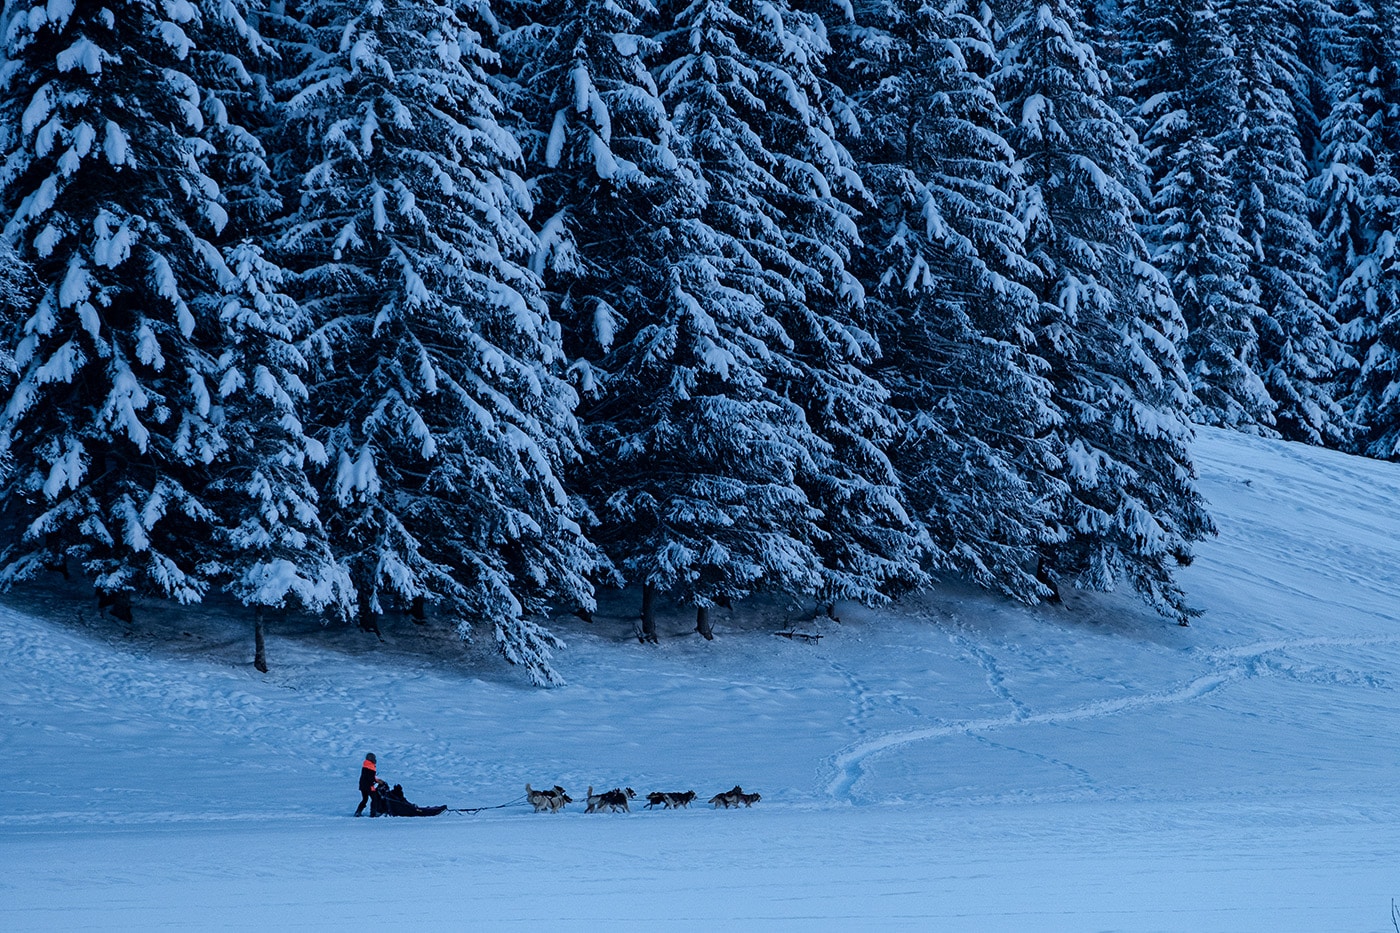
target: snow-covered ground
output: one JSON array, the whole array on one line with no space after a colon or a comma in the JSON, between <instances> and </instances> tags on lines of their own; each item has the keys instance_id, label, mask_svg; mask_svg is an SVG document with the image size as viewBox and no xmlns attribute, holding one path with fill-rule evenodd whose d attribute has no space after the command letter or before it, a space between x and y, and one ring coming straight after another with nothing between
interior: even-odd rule
<instances>
[{"instance_id":1,"label":"snow-covered ground","mask_svg":"<svg viewBox=\"0 0 1400 933\"><path fill-rule=\"evenodd\" d=\"M0 928L681 929L917 929L947 931L1389 931L1400 882L1400 466L1202 429L1195 455L1220 530L1182 579L1203 616L1191 629L1160 621L1125 595L1068 594L1068 605L1030 610L956 585L883 611L842 606L842 623L797 623L825 636L815 645L772 636L786 615L781 605L741 606L720 615L713 644L687 634L693 620L676 613L660 646L640 646L632 636L632 600L609 603L593 624L558 622L570 646L558 660L571 686L549 691L528 687L515 671L407 623L393 623L382 646L363 633L275 628L269 643L272 674L252 670L250 633L217 609L141 609L133 629L97 616L81 593L56 589L11 594L0 608L0 741L6 790L0 812ZM520 801L525 783L564 786L578 799L586 787L698 791L692 810L611 814L536 815ZM416 803L493 809L418 819L352 819L360 758L369 749ZM737 783L763 797L752 809L712 811L702 801Z\"/></svg>"}]
</instances>

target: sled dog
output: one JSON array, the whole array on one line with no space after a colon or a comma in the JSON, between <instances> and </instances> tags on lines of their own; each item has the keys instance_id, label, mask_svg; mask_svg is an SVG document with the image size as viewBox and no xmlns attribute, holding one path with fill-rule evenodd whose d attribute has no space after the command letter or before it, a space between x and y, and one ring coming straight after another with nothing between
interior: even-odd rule
<instances>
[{"instance_id":1,"label":"sled dog","mask_svg":"<svg viewBox=\"0 0 1400 933\"><path fill-rule=\"evenodd\" d=\"M735 787L729 791L719 793L712 797L708 802L716 808L722 807L727 808L736 805L737 801L736 795L743 793L741 786L735 784Z\"/></svg>"},{"instance_id":2,"label":"sled dog","mask_svg":"<svg viewBox=\"0 0 1400 933\"><path fill-rule=\"evenodd\" d=\"M761 795L757 793L745 793L739 785L735 785L730 791L722 792L710 798L709 802L716 808L722 807L727 808L742 806L750 807L761 799Z\"/></svg>"},{"instance_id":3,"label":"sled dog","mask_svg":"<svg viewBox=\"0 0 1400 933\"><path fill-rule=\"evenodd\" d=\"M551 790L534 790L528 782L526 788L526 796L528 801L534 808L535 812L558 812L563 809L566 804L572 802L572 798L567 795L562 787L555 785Z\"/></svg>"},{"instance_id":4,"label":"sled dog","mask_svg":"<svg viewBox=\"0 0 1400 933\"><path fill-rule=\"evenodd\" d=\"M684 792L652 792L647 795L648 802L645 808L650 809L660 804L664 809L685 808L696 798L696 794L693 790Z\"/></svg>"},{"instance_id":5,"label":"sled dog","mask_svg":"<svg viewBox=\"0 0 1400 933\"><path fill-rule=\"evenodd\" d=\"M588 789L587 802L585 813L601 812L605 809L612 812L618 811L629 812L628 800L636 797L635 791L630 787L623 789L618 788L594 795L591 785Z\"/></svg>"},{"instance_id":6,"label":"sled dog","mask_svg":"<svg viewBox=\"0 0 1400 933\"><path fill-rule=\"evenodd\" d=\"M628 801L637 797L633 788L628 787L620 790L616 788L603 795L603 803L611 812L630 812Z\"/></svg>"}]
</instances>

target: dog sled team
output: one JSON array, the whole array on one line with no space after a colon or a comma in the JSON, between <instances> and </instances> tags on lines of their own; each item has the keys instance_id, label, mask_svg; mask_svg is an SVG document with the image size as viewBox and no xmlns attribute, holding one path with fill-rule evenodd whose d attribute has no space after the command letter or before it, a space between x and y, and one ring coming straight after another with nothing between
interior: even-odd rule
<instances>
[{"instance_id":1,"label":"dog sled team","mask_svg":"<svg viewBox=\"0 0 1400 933\"><path fill-rule=\"evenodd\" d=\"M590 785L586 795L585 812L630 812L629 801L637 798L633 788L617 788L596 794ZM544 812L557 813L574 800L557 784L550 789L536 790L528 782L525 786L527 800L537 813ZM698 796L694 790L681 792L653 792L648 794L646 808L678 809L687 807ZM714 795L708 802L716 808L750 807L761 799L761 794L744 792L741 786L737 785L730 790Z\"/></svg>"},{"instance_id":2,"label":"dog sled team","mask_svg":"<svg viewBox=\"0 0 1400 933\"><path fill-rule=\"evenodd\" d=\"M362 765L359 782L361 800L353 816L361 817L366 806L370 805L370 816L434 816L447 811L448 806L420 807L406 801L401 785L390 786L378 776L376 754L368 752ZM596 794L590 785L586 793L585 812L630 812L629 802L638 796L632 788L616 788ZM536 790L527 782L525 800L538 812L558 813L575 800L558 784L548 789ZM678 809L685 808L698 797L694 790L681 792L653 792L648 794L646 808ZM737 784L732 790L717 793L708 802L716 808L750 807L761 799L760 793L745 793Z\"/></svg>"}]
</instances>

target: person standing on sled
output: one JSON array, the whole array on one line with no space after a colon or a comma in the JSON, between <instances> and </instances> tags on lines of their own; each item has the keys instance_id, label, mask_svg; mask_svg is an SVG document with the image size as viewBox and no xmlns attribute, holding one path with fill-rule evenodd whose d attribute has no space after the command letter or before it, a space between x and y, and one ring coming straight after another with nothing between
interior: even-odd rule
<instances>
[{"instance_id":1,"label":"person standing on sled","mask_svg":"<svg viewBox=\"0 0 1400 933\"><path fill-rule=\"evenodd\" d=\"M354 816L358 817L362 816L365 807L375 789L376 774L376 756L372 752L367 754L363 763L359 781L359 787L362 797Z\"/></svg>"}]
</instances>

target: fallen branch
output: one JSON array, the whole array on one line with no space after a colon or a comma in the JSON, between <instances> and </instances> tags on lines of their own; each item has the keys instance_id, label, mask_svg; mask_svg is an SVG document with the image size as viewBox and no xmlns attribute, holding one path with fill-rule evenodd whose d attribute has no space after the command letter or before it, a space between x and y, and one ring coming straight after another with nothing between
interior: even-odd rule
<instances>
[{"instance_id":1,"label":"fallen branch","mask_svg":"<svg viewBox=\"0 0 1400 933\"><path fill-rule=\"evenodd\" d=\"M791 631L778 631L773 634L791 639L800 639L810 643L814 643L820 640L823 636L820 634Z\"/></svg>"}]
</instances>

